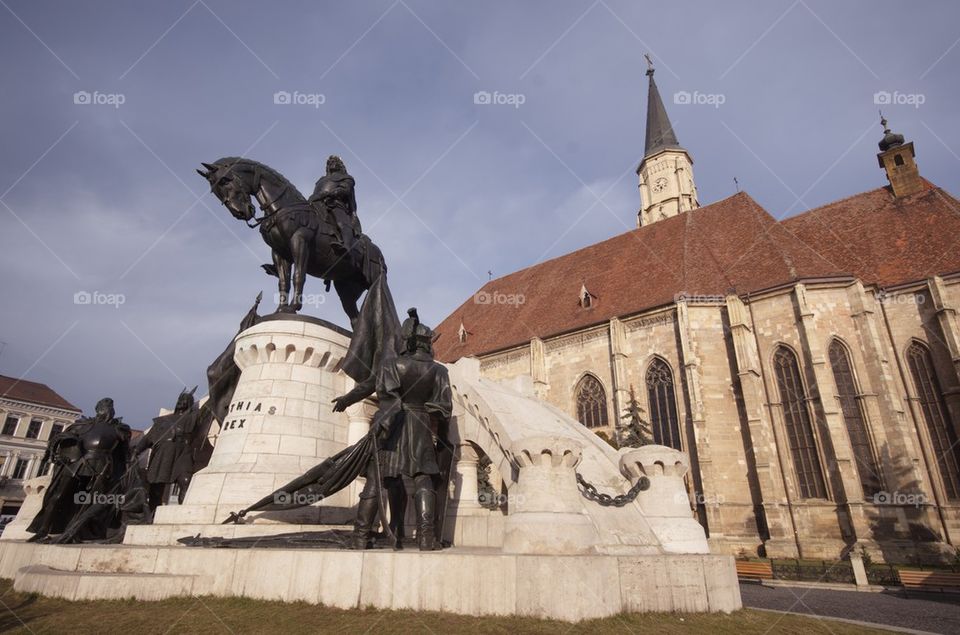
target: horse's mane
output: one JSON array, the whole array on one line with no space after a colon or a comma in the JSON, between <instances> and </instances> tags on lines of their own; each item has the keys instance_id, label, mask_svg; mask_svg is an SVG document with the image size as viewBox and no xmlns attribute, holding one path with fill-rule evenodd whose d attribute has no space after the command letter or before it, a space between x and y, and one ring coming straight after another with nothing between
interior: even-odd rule
<instances>
[{"instance_id":1,"label":"horse's mane","mask_svg":"<svg viewBox=\"0 0 960 635\"><path fill-rule=\"evenodd\" d=\"M288 179L278 171L267 165L251 159L242 157L224 157L215 161L215 165L222 167L240 168L245 169L252 170L259 167L262 174L271 176L279 182L283 184L288 184L296 189Z\"/></svg>"}]
</instances>

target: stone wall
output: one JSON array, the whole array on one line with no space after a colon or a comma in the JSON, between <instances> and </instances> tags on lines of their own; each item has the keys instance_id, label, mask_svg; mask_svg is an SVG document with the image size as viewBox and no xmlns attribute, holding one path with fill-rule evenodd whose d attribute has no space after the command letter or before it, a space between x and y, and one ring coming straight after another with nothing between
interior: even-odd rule
<instances>
[{"instance_id":1,"label":"stone wall","mask_svg":"<svg viewBox=\"0 0 960 635\"><path fill-rule=\"evenodd\" d=\"M915 339L930 347L953 426L960 422L960 331L954 310L960 306L960 279L935 279L882 293L851 280L819 281L788 286L746 298L683 298L675 304L545 340L534 339L529 346L481 358L481 373L490 379L503 380L531 374L539 397L576 417L576 386L587 372L595 376L605 388L609 426L599 431L612 438L632 387L646 414L651 413L644 376L653 358L663 359L672 369L683 448L692 466L686 481L692 508L707 530L712 548L723 553L765 552L772 556L837 558L859 542L879 559L898 560L920 556L938 559L951 552L960 530L960 504L945 497L904 353ZM796 354L826 490L825 498L802 498L798 484L772 358L778 346L786 346ZM881 494L864 493L827 351L834 340L839 340L849 353L860 409L880 468Z\"/></svg>"}]
</instances>

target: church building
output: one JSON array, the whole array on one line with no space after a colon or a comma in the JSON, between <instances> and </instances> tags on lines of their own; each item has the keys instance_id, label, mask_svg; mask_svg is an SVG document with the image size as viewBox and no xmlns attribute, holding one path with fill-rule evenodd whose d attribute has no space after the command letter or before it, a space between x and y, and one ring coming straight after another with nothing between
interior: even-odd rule
<instances>
[{"instance_id":1,"label":"church building","mask_svg":"<svg viewBox=\"0 0 960 635\"><path fill-rule=\"evenodd\" d=\"M920 176L913 144L885 126L876 160L887 184L779 221L744 192L701 207L694 179L692 156L678 141L650 69L644 155L638 166L640 205L636 229L488 282L439 325L435 351L444 362L472 355L480 360L482 375L496 381L531 375L538 395L614 442L623 435L624 413L638 404L655 442L687 452L691 466L688 483L691 507L718 553L835 559L855 548L887 562L953 560L960 542L960 285L960 200ZM486 302L502 294L522 296L524 303Z\"/></svg>"}]
</instances>

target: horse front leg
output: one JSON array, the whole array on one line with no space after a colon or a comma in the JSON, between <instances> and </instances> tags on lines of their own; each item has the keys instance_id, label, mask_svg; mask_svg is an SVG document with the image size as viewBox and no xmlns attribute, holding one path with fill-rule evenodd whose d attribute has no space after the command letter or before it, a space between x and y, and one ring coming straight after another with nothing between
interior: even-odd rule
<instances>
[{"instance_id":1,"label":"horse front leg","mask_svg":"<svg viewBox=\"0 0 960 635\"><path fill-rule=\"evenodd\" d=\"M274 266L278 280L278 287L279 295L277 312L291 312L288 302L288 295L290 290L291 262L283 258L275 251L272 254Z\"/></svg>"},{"instance_id":2,"label":"horse front leg","mask_svg":"<svg viewBox=\"0 0 960 635\"><path fill-rule=\"evenodd\" d=\"M303 300L303 288L304 288L310 252L309 247L309 242L301 232L297 232L292 238L291 243L291 250L293 258L293 290L294 296L289 304L295 313L302 308Z\"/></svg>"}]
</instances>

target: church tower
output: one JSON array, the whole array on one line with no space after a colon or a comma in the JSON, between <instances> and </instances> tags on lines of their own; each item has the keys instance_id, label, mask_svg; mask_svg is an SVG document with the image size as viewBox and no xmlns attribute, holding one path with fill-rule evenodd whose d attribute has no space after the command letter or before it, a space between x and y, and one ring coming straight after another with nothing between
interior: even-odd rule
<instances>
[{"instance_id":1,"label":"church tower","mask_svg":"<svg viewBox=\"0 0 960 635\"><path fill-rule=\"evenodd\" d=\"M638 213L638 226L643 226L700 207L692 170L693 162L688 152L680 146L654 80L654 70L651 59L646 55L648 66L647 75L649 79L644 156L637 169L641 201L641 207Z\"/></svg>"},{"instance_id":2,"label":"church tower","mask_svg":"<svg viewBox=\"0 0 960 635\"><path fill-rule=\"evenodd\" d=\"M904 143L904 135L891 132L886 120L881 113L881 124L884 129L884 135L879 144L880 152L877 156L880 165L886 172L892 191L897 198L916 193L924 189L924 183L920 177L918 168L916 164L913 142Z\"/></svg>"}]
</instances>

